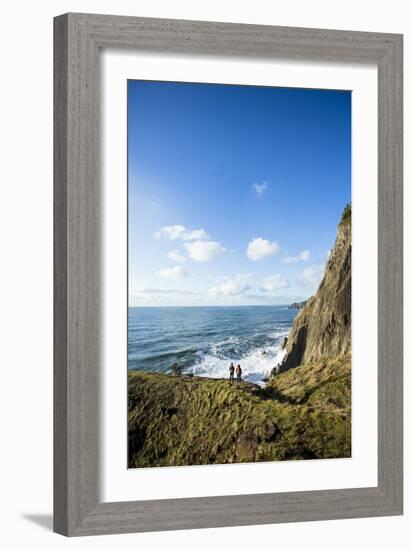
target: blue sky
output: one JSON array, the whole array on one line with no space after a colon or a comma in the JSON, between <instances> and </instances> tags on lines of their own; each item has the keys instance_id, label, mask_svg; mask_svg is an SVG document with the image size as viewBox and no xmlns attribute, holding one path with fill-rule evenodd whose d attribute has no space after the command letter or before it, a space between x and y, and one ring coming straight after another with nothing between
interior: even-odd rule
<instances>
[{"instance_id":1,"label":"blue sky","mask_svg":"<svg viewBox=\"0 0 413 550\"><path fill-rule=\"evenodd\" d=\"M285 304L314 294L336 235L337 225L345 205L351 201L351 93L346 91L138 81L128 80L129 299L130 306Z\"/></svg>"}]
</instances>

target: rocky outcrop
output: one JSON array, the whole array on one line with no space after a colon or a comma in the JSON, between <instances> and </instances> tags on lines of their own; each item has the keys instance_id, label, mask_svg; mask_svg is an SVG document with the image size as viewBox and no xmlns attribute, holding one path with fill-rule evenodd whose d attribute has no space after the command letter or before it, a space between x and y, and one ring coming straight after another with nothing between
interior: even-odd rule
<instances>
[{"instance_id":1,"label":"rocky outcrop","mask_svg":"<svg viewBox=\"0 0 413 550\"><path fill-rule=\"evenodd\" d=\"M298 366L304 363L310 363L324 357L334 357L350 353L351 349L351 207L349 204L344 211L339 226L336 240L325 269L323 278L315 296L310 298L297 315L285 346L286 354L277 371L281 372Z\"/></svg>"},{"instance_id":2,"label":"rocky outcrop","mask_svg":"<svg viewBox=\"0 0 413 550\"><path fill-rule=\"evenodd\" d=\"M291 304L288 308L289 309L301 309L305 306L306 302L307 301L303 301L301 302L295 302Z\"/></svg>"}]
</instances>

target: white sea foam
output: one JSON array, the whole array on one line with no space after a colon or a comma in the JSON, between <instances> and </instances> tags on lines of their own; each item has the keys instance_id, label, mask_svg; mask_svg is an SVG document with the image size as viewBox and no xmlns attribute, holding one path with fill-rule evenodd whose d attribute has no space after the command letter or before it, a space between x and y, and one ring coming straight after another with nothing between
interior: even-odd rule
<instances>
[{"instance_id":1,"label":"white sea foam","mask_svg":"<svg viewBox=\"0 0 413 550\"><path fill-rule=\"evenodd\" d=\"M264 380L275 366L282 361L285 353L281 348L283 339L289 332L277 330L272 336L277 338L277 343L273 345L264 346L249 350L237 358L227 355L222 348L226 348L229 344L237 344L239 343L237 338L226 339L211 346L211 350L206 353L198 353L198 362L190 370L196 376L201 376L213 378L229 378L229 366L232 361L235 366L240 363L243 373L243 379L260 385L264 385Z\"/></svg>"}]
</instances>

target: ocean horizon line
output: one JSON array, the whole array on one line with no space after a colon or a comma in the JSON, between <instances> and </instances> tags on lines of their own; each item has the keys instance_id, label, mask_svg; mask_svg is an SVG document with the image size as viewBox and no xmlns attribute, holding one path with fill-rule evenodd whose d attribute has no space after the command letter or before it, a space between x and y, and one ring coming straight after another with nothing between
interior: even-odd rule
<instances>
[{"instance_id":1,"label":"ocean horizon line","mask_svg":"<svg viewBox=\"0 0 413 550\"><path fill-rule=\"evenodd\" d=\"M264 307L288 307L292 304L296 302L304 301L305 299L301 300L296 300L283 304L251 304L229 305L138 305L140 306L132 305L128 305L128 309L159 308L187 309L190 308L235 308Z\"/></svg>"}]
</instances>

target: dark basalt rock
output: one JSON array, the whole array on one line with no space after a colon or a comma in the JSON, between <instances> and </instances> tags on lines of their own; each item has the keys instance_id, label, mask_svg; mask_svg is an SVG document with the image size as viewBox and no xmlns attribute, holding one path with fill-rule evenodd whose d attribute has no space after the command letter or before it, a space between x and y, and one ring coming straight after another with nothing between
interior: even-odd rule
<instances>
[{"instance_id":1,"label":"dark basalt rock","mask_svg":"<svg viewBox=\"0 0 413 550\"><path fill-rule=\"evenodd\" d=\"M291 304L288 308L289 309L301 309L305 306L306 302L307 301L303 301L301 302L295 302Z\"/></svg>"}]
</instances>

